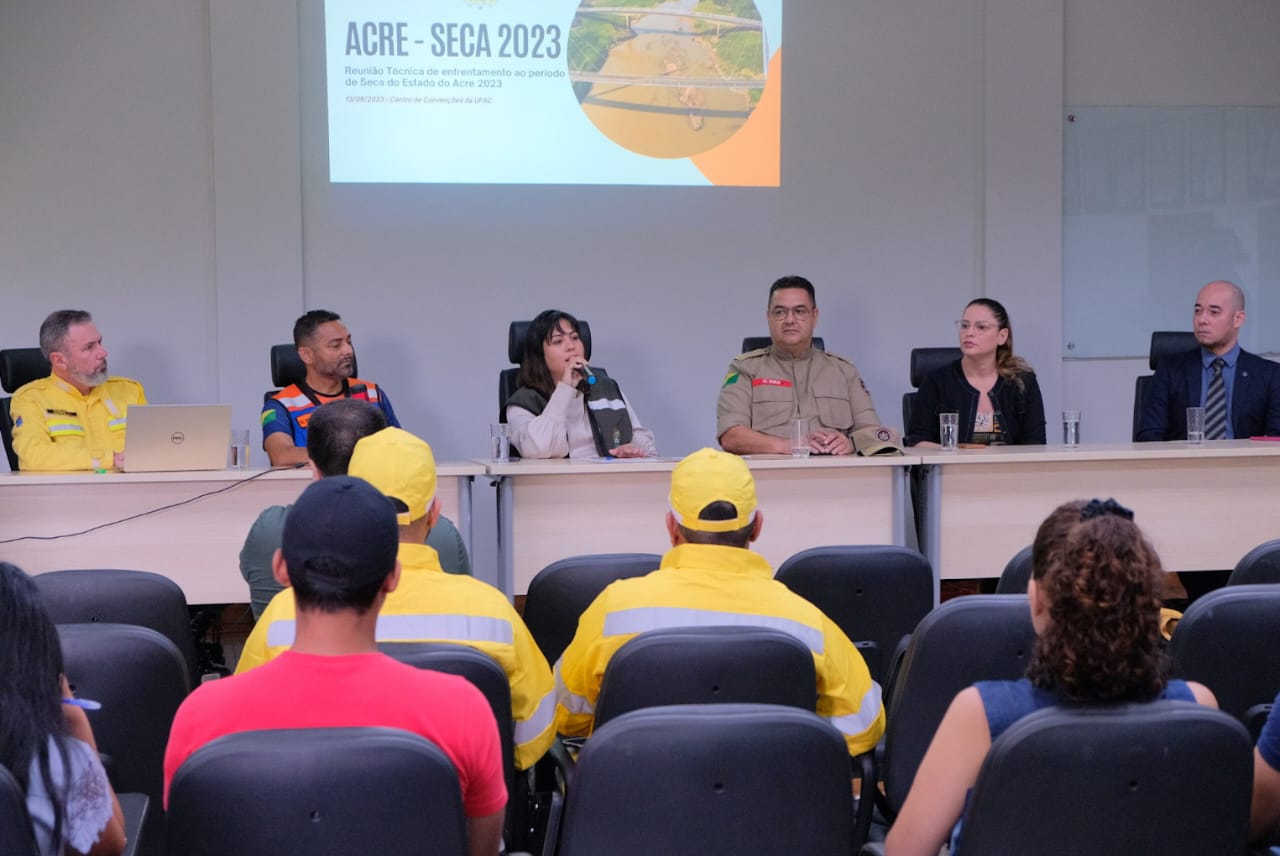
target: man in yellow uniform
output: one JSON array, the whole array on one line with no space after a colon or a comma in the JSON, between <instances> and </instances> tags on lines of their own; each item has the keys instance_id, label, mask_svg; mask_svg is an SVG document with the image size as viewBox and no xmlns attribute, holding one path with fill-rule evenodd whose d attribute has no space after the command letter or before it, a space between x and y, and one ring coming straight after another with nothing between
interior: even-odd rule
<instances>
[{"instance_id":1,"label":"man in yellow uniform","mask_svg":"<svg viewBox=\"0 0 1280 856\"><path fill-rule=\"evenodd\" d=\"M131 379L108 376L107 356L101 335L88 312L80 310L58 310L47 317L40 327L39 346L53 368L50 376L21 386L11 400L11 416L14 420L13 441L21 470L66 471L123 468L127 408L147 402L142 385Z\"/></svg>"},{"instance_id":2,"label":"man in yellow uniform","mask_svg":"<svg viewBox=\"0 0 1280 856\"><path fill-rule=\"evenodd\" d=\"M593 714L606 666L615 652L638 632L670 626L764 626L784 630L804 642L813 653L818 691L816 710L843 734L852 755L873 749L885 729L880 687L872 680L863 658L845 634L817 608L776 581L767 562L747 547L761 533L763 517L757 507L754 481L745 463L737 456L705 448L687 457L673 469L666 525L673 548L664 555L659 569L643 577L620 580L607 587L581 616L575 636L556 665L556 728L566 736L587 736L593 728Z\"/></svg>"},{"instance_id":3,"label":"man in yellow uniform","mask_svg":"<svg viewBox=\"0 0 1280 856\"><path fill-rule=\"evenodd\" d=\"M734 359L722 385L717 405L717 436L723 450L739 454L791 454L790 434L792 419L805 418L810 421L809 445L811 453L837 455L901 452L900 433L881 424L871 397L854 363L813 346L813 335L819 315L813 285L802 276L785 276L774 282L770 290L767 317L772 342L769 347L744 353Z\"/></svg>"},{"instance_id":4,"label":"man in yellow uniform","mask_svg":"<svg viewBox=\"0 0 1280 856\"><path fill-rule=\"evenodd\" d=\"M487 654L502 666L510 681L515 734L515 759L518 767L525 770L543 755L553 740L554 684L549 666L519 615L499 590L472 577L444 573L435 550L423 543L440 514L435 461L428 443L398 428L388 427L356 442L347 472L372 484L397 505L400 540L398 558L401 568L399 584L387 597L377 621L376 638L379 642L444 642L467 645ZM270 601L246 642L236 671L238 675L287 651L294 641L296 613L293 589L285 588ZM288 578L277 573L280 584L288 586Z\"/></svg>"}]
</instances>

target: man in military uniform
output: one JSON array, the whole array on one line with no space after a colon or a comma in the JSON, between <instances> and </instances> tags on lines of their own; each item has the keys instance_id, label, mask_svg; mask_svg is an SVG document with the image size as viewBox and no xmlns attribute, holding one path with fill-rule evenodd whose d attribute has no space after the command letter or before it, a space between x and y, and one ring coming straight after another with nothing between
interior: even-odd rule
<instances>
[{"instance_id":1,"label":"man in military uniform","mask_svg":"<svg viewBox=\"0 0 1280 856\"><path fill-rule=\"evenodd\" d=\"M11 404L14 447L22 470L66 471L119 469L123 468L127 413L129 406L147 403L142 385L131 379L109 375L103 338L88 312L81 310L59 310L49 315L41 325L39 339L41 350L52 366L50 376L27 383L15 392Z\"/></svg>"},{"instance_id":2,"label":"man in military uniform","mask_svg":"<svg viewBox=\"0 0 1280 856\"><path fill-rule=\"evenodd\" d=\"M881 425L870 394L851 361L813 347L813 333L819 316L812 284L801 276L786 276L775 281L770 290L767 314L772 346L739 355L732 363L721 389L717 407L717 435L723 450L739 454L790 454L790 422L801 417L810 419L810 451L814 454L846 455L901 451L898 433Z\"/></svg>"}]
</instances>

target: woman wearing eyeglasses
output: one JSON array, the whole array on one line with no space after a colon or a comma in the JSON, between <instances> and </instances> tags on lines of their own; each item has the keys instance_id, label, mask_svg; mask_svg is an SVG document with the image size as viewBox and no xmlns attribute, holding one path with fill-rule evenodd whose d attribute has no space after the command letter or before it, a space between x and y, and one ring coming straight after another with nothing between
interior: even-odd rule
<instances>
[{"instance_id":1,"label":"woman wearing eyeglasses","mask_svg":"<svg viewBox=\"0 0 1280 856\"><path fill-rule=\"evenodd\" d=\"M939 441L939 413L951 412L959 413L959 443L963 445L1024 444L1046 444L1044 407L1036 377L1027 362L1013 353L1012 333L1007 311L998 301L979 297L969 303L957 324L962 355L960 359L929 374L920 386L904 442L908 445L936 447Z\"/></svg>"}]
</instances>

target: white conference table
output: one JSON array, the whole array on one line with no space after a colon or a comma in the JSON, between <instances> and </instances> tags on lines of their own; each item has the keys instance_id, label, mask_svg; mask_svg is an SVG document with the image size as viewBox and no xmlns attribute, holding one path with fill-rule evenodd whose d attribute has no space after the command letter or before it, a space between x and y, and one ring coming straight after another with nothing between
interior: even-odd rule
<instances>
[{"instance_id":1,"label":"white conference table","mask_svg":"<svg viewBox=\"0 0 1280 856\"><path fill-rule=\"evenodd\" d=\"M919 450L926 471L927 497L921 544L939 579L998 577L1008 559L1031 542L1041 521L1062 501L1111 497L1135 511L1135 520L1156 548L1167 571L1230 569L1249 549L1280 534L1280 442L1235 440L1189 445L1185 441L1087 445L1071 448L1056 446L1005 446L949 452Z\"/></svg>"},{"instance_id":2,"label":"white conference table","mask_svg":"<svg viewBox=\"0 0 1280 856\"><path fill-rule=\"evenodd\" d=\"M180 584L190 604L247 602L249 590L239 572L238 555L250 526L264 507L291 504L311 479L310 468L274 470L236 470L154 473L0 473L0 558L33 573L72 568L128 568L163 574ZM472 484L475 476L484 475L484 466L468 462L439 464L438 477L443 513L455 520L470 553L472 545Z\"/></svg>"},{"instance_id":3,"label":"white conference table","mask_svg":"<svg viewBox=\"0 0 1280 856\"><path fill-rule=\"evenodd\" d=\"M665 526L671 472L678 458L615 460L518 460L507 463L483 462L499 488L499 586L509 595L524 594L537 571L559 559L578 554L621 552L663 553L670 548ZM745 456L756 481L759 506L765 518L761 538L753 545L774 567L798 551L817 546L843 544L905 544L907 513L906 467L919 461L918 457L833 457Z\"/></svg>"}]
</instances>

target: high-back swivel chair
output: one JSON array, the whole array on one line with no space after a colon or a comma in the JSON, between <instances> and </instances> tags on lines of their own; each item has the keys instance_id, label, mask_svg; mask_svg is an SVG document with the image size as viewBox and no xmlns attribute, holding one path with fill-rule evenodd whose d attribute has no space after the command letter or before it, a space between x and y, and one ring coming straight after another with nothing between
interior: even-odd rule
<instances>
[{"instance_id":1,"label":"high-back swivel chair","mask_svg":"<svg viewBox=\"0 0 1280 856\"><path fill-rule=\"evenodd\" d=\"M506 402L516 390L519 365L523 362L525 341L531 321L512 321L509 326L508 337L508 359L516 367L500 370L498 386L499 420L506 423ZM590 361L592 350L590 326L585 320L578 319L580 340L582 345L584 360ZM592 371L598 374L605 373L603 368L592 365Z\"/></svg>"},{"instance_id":2,"label":"high-back swivel chair","mask_svg":"<svg viewBox=\"0 0 1280 856\"><path fill-rule=\"evenodd\" d=\"M12 422L10 413L11 395L24 385L30 382L49 375L51 371L51 365L38 347L0 350L0 387L10 395L0 398L0 438L11 470L18 471L18 459L12 442Z\"/></svg>"},{"instance_id":3,"label":"high-back swivel chair","mask_svg":"<svg viewBox=\"0 0 1280 856\"><path fill-rule=\"evenodd\" d=\"M1171 356L1182 354L1197 347L1198 343L1191 331L1152 331L1149 355L1149 366L1152 372L1156 371L1162 361ZM1154 375L1143 375L1136 377L1132 427L1132 440L1136 442L1141 422L1146 393Z\"/></svg>"}]
</instances>

